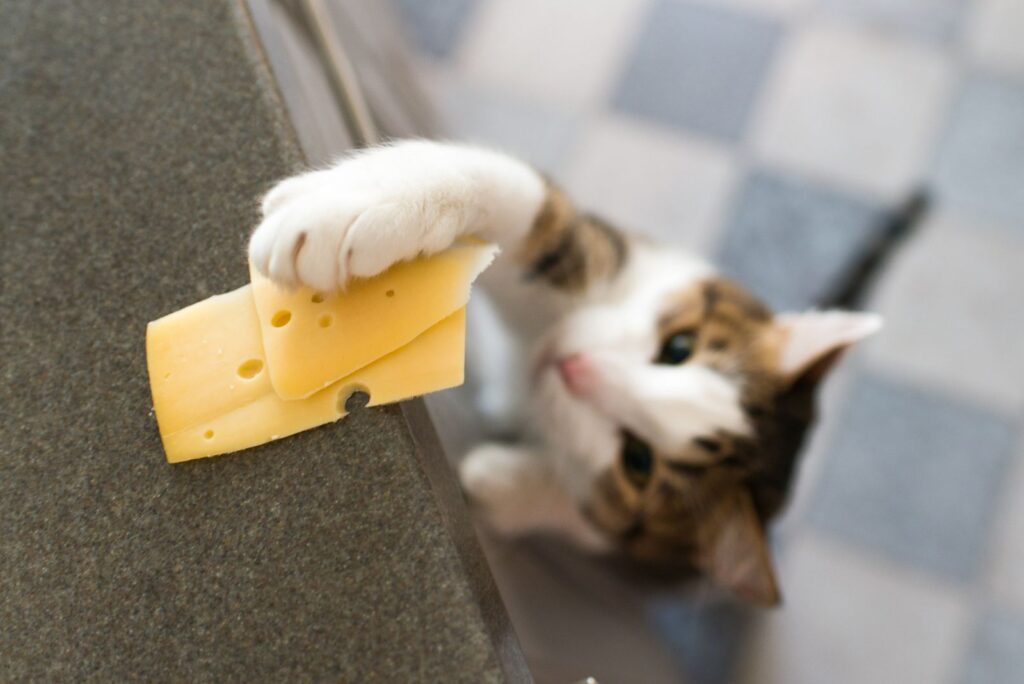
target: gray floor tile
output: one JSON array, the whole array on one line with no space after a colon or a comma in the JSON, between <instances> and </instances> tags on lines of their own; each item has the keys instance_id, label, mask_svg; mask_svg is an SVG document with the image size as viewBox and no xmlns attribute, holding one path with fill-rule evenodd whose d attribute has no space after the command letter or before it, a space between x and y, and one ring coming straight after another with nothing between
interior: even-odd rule
<instances>
[{"instance_id":1,"label":"gray floor tile","mask_svg":"<svg viewBox=\"0 0 1024 684\"><path fill-rule=\"evenodd\" d=\"M614 106L622 111L645 116L663 123L735 140L742 135L765 74L770 66L781 31L780 26L767 18L741 14L709 5L692 4L670 0L661 0L651 10L646 25L637 37L633 54L614 95Z\"/></svg>"},{"instance_id":2,"label":"gray floor tile","mask_svg":"<svg viewBox=\"0 0 1024 684\"><path fill-rule=\"evenodd\" d=\"M953 107L934 167L934 182L942 198L956 205L980 214L1017 222L1024 228L1024 107L1024 79L1015 80L988 74L976 74L964 84Z\"/></svg>"},{"instance_id":3,"label":"gray floor tile","mask_svg":"<svg viewBox=\"0 0 1024 684\"><path fill-rule=\"evenodd\" d=\"M487 90L456 84L446 89L440 103L449 130L458 140L491 145L521 157L548 173L553 173L567 157L577 137L578 124L573 117L554 108L537 105Z\"/></svg>"},{"instance_id":4,"label":"gray floor tile","mask_svg":"<svg viewBox=\"0 0 1024 684\"><path fill-rule=\"evenodd\" d=\"M990 554L990 597L1005 607L1012 607L1024 614L1024 434L1022 434L1018 449L1014 471L1010 476L1004 490L993 542L993 548Z\"/></svg>"},{"instance_id":5,"label":"gray floor tile","mask_svg":"<svg viewBox=\"0 0 1024 684\"><path fill-rule=\"evenodd\" d=\"M862 200L765 171L756 171L746 181L736 197L731 218L727 223L721 239L718 262L725 273L740 280L776 309L804 309L816 304L835 282L863 246L881 228L882 210Z\"/></svg>"},{"instance_id":6,"label":"gray floor tile","mask_svg":"<svg viewBox=\"0 0 1024 684\"><path fill-rule=\"evenodd\" d=\"M820 4L834 15L857 20L871 27L903 33L926 40L947 43L955 38L965 9L965 0L819 0Z\"/></svg>"},{"instance_id":7,"label":"gray floor tile","mask_svg":"<svg viewBox=\"0 0 1024 684\"><path fill-rule=\"evenodd\" d=\"M1015 433L1014 425L1001 417L865 373L853 385L810 509L810 521L816 528L853 543L874 548L891 558L948 580L966 582L975 577L986 549L997 495L1009 466Z\"/></svg>"},{"instance_id":8,"label":"gray floor tile","mask_svg":"<svg viewBox=\"0 0 1024 684\"><path fill-rule=\"evenodd\" d=\"M754 151L759 159L775 167L798 172L895 202L925 177L946 108L955 72L949 55L924 44L854 25L831 21L809 21L795 26L783 45L750 128Z\"/></svg>"},{"instance_id":9,"label":"gray floor tile","mask_svg":"<svg viewBox=\"0 0 1024 684\"><path fill-rule=\"evenodd\" d=\"M477 3L477 0L397 0L396 4L409 34L417 47L426 54L439 59L447 58L452 52L458 42L462 30L467 18Z\"/></svg>"},{"instance_id":10,"label":"gray floor tile","mask_svg":"<svg viewBox=\"0 0 1024 684\"><path fill-rule=\"evenodd\" d=\"M756 614L752 607L728 600L676 600L655 601L648 609L651 620L662 636L670 645L689 684L726 684L734 681L739 658Z\"/></svg>"},{"instance_id":11,"label":"gray floor tile","mask_svg":"<svg viewBox=\"0 0 1024 684\"><path fill-rule=\"evenodd\" d=\"M973 642L966 659L962 676L959 681L963 684L1016 684L1024 678L1024 614L1017 614L1006 611L994 611L984 616L978 626Z\"/></svg>"}]
</instances>

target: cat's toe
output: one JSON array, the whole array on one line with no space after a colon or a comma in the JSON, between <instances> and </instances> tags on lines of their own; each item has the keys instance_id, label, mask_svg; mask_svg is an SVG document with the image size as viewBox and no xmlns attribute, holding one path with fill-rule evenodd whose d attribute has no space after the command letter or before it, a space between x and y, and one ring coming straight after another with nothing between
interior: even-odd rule
<instances>
[{"instance_id":1,"label":"cat's toe","mask_svg":"<svg viewBox=\"0 0 1024 684\"><path fill-rule=\"evenodd\" d=\"M339 252L348 227L352 223L351 213L321 195L305 195L298 200L274 212L259 225L250 240L249 255L257 270L280 284L291 286L305 286L324 291L334 290L344 282L344 275L339 267Z\"/></svg>"},{"instance_id":2,"label":"cat's toe","mask_svg":"<svg viewBox=\"0 0 1024 684\"><path fill-rule=\"evenodd\" d=\"M297 280L302 284L320 291L328 292L337 289L346 280L340 263L342 244L345 233L339 229L328 228L313 229L303 233L302 242L296 250L294 262Z\"/></svg>"},{"instance_id":3,"label":"cat's toe","mask_svg":"<svg viewBox=\"0 0 1024 684\"><path fill-rule=\"evenodd\" d=\"M279 283L290 286L302 284L297 272L296 266L298 258L307 238L307 233L300 230L289 229L279 230L272 249L267 272L270 278Z\"/></svg>"},{"instance_id":4,"label":"cat's toe","mask_svg":"<svg viewBox=\"0 0 1024 684\"><path fill-rule=\"evenodd\" d=\"M265 219L251 235L248 248L248 257L258 272L268 276L271 272L269 268L275 240L277 236L277 221L273 219Z\"/></svg>"}]
</instances>

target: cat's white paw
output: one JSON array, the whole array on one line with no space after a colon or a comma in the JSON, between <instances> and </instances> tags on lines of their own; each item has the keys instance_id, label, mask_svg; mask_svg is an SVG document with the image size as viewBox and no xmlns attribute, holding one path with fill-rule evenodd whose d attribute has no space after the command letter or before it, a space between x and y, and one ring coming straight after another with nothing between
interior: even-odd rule
<instances>
[{"instance_id":1,"label":"cat's white paw","mask_svg":"<svg viewBox=\"0 0 1024 684\"><path fill-rule=\"evenodd\" d=\"M593 552L607 552L611 547L609 541L581 514L577 503L561 485L548 460L542 455L526 448L490 443L485 443L472 450L460 463L459 476L463 488L477 512L493 530L508 536L517 536L535 532L555 533L570 539L583 549Z\"/></svg>"},{"instance_id":2,"label":"cat's white paw","mask_svg":"<svg viewBox=\"0 0 1024 684\"><path fill-rule=\"evenodd\" d=\"M487 443L474 448L459 464L459 479L472 504L492 527L505 534L517 534L538 526L538 503L543 508L545 495L552 485L552 475L537 455L524 449L497 444Z\"/></svg>"},{"instance_id":3,"label":"cat's white paw","mask_svg":"<svg viewBox=\"0 0 1024 684\"><path fill-rule=\"evenodd\" d=\"M375 276L395 263L448 248L471 221L472 194L458 174L431 173L432 168L396 147L374 151L343 161L331 169L304 174L280 182L263 199L264 218L250 240L249 255L258 270L278 282L289 285L302 285L328 291L344 285L350 278Z\"/></svg>"}]
</instances>

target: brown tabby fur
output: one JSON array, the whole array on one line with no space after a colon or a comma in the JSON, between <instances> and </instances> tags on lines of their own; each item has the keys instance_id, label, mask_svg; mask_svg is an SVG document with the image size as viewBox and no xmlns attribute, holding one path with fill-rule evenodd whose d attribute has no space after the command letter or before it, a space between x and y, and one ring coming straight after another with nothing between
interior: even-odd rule
<instances>
[{"instance_id":1,"label":"brown tabby fur","mask_svg":"<svg viewBox=\"0 0 1024 684\"><path fill-rule=\"evenodd\" d=\"M597 281L609 279L619 272L627 257L627 241L618 231L597 217L577 212L562 191L549 184L546 199L523 246L518 259L527 266L527 277L543 280L557 289L573 293L582 292Z\"/></svg>"}]
</instances>

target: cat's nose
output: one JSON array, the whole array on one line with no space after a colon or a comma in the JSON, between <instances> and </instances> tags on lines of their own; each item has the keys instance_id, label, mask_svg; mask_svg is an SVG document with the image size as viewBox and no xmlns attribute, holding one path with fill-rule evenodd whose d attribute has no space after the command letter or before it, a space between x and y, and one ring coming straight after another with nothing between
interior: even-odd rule
<instances>
[{"instance_id":1,"label":"cat's nose","mask_svg":"<svg viewBox=\"0 0 1024 684\"><path fill-rule=\"evenodd\" d=\"M593 387L594 379L593 367L589 359L582 353L575 353L558 359L557 366L562 379L566 386L573 394L582 397L588 395Z\"/></svg>"}]
</instances>

